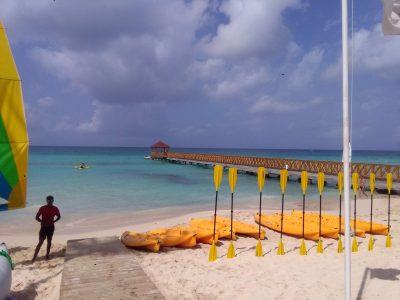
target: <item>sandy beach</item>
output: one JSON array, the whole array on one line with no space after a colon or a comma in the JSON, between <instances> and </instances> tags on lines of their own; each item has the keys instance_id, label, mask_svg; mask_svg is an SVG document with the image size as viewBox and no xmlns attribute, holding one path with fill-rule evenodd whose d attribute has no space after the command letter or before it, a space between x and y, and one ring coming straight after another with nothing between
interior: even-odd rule
<instances>
[{"instance_id":1,"label":"sandy beach","mask_svg":"<svg viewBox=\"0 0 400 300\"><path fill-rule=\"evenodd\" d=\"M237 257L233 259L226 258L229 241L223 239L218 247L218 260L213 263L208 262L209 245L200 245L193 249L164 248L160 253L154 253L132 250L143 268L167 299L335 299L342 298L344 286L344 255L336 253L337 240L324 239L324 254L316 254L316 242L306 241L308 252L307 256L299 256L300 240L284 236L285 256L276 256L279 234L267 229L267 239L262 242L265 255L261 258L255 257L256 239L241 237L234 243ZM144 231L151 229L187 223L193 217L211 217L213 212L205 211L160 219L134 225L73 234L56 233L50 261L44 260L44 246L36 263L30 263L37 237L32 235L12 233L4 238L10 248L12 257L16 265L13 275L12 295L19 299L58 299L65 252L66 240L79 238L119 235L125 230ZM397 238L400 234L400 197L392 197L392 226L393 248L385 249L385 236L374 236L375 244L373 252L367 252L368 238L359 238L359 252L352 255L352 294L355 299L397 299L400 294L400 245ZM383 195L375 196L374 221L384 223L387 219L387 198ZM358 201L358 218L369 219L369 199L363 198ZM255 210L241 210L234 213L234 218L254 224L253 217ZM229 216L229 211L219 211L220 215ZM315 210L315 202L306 207Z\"/></svg>"}]
</instances>

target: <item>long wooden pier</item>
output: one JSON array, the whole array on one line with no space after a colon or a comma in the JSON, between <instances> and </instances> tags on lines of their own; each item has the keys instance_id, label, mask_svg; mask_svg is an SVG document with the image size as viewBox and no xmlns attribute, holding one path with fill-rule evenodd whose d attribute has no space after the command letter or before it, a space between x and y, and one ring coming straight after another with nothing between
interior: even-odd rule
<instances>
[{"instance_id":1,"label":"long wooden pier","mask_svg":"<svg viewBox=\"0 0 400 300\"><path fill-rule=\"evenodd\" d=\"M151 152L152 159L164 159L170 162L175 163L209 166L220 164L227 168L232 167L236 167L240 173L257 174L257 168L263 165L267 170L269 175L279 177L279 173L281 169L288 169L289 173L289 179L296 180L300 178L301 171L305 171L309 172L309 179L310 183L316 183L318 171L325 173L326 184L336 186L337 180L337 174L342 170L343 166L341 162L328 161L306 160L299 160L275 158L241 156L194 153L168 152L168 154L156 152ZM375 173L376 177L376 188L378 192L386 192L386 173L393 173L393 182L392 193L400 193L400 165L371 164L365 163L351 163L351 173L357 172L362 177L366 179L366 185L368 188L368 181L370 173Z\"/></svg>"}]
</instances>

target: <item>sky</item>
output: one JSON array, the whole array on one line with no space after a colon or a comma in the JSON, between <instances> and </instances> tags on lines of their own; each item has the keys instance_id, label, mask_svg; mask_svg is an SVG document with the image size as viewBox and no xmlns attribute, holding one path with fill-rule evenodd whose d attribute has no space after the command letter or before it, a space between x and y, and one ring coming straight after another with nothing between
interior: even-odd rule
<instances>
[{"instance_id":1,"label":"sky","mask_svg":"<svg viewBox=\"0 0 400 300\"><path fill-rule=\"evenodd\" d=\"M88 146L148 146L160 139L175 147L260 148L275 149L342 149L341 18L340 0L232 0L228 1L98 0L0 0L0 18L6 29L22 81L28 129L31 145ZM354 0L353 34L350 26L350 58L353 71L352 106L352 149L400 150L400 36L384 37L381 30L382 9L380 0Z\"/></svg>"}]
</instances>

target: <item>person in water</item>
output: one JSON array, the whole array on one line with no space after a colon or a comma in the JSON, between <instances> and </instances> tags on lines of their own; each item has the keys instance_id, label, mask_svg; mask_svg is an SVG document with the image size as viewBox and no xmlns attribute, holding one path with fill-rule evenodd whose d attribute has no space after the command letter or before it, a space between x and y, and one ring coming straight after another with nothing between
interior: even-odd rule
<instances>
[{"instance_id":1,"label":"person in water","mask_svg":"<svg viewBox=\"0 0 400 300\"><path fill-rule=\"evenodd\" d=\"M36 247L32 262L35 260L45 239L47 238L47 244L46 259L49 259L49 256L51 247L51 243L55 228L54 223L60 220L61 216L58 208L53 205L54 200L53 196L50 195L46 197L47 205L42 206L39 210L36 215L36 220L41 223L41 226L39 234L39 242Z\"/></svg>"},{"instance_id":2,"label":"person in water","mask_svg":"<svg viewBox=\"0 0 400 300\"><path fill-rule=\"evenodd\" d=\"M83 169L87 167L86 166L85 163L82 162L79 167L79 168Z\"/></svg>"}]
</instances>

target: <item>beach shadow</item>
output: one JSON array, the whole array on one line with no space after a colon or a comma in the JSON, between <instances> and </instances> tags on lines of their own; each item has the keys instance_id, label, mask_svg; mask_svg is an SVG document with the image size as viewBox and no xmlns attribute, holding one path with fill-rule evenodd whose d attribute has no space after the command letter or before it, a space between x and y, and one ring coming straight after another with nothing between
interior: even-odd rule
<instances>
[{"instance_id":1,"label":"beach shadow","mask_svg":"<svg viewBox=\"0 0 400 300\"><path fill-rule=\"evenodd\" d=\"M10 295L12 297L19 300L29 300L36 299L38 295L37 291L36 291L39 284L44 283L62 273L62 270L61 270L55 274L52 275L35 282L31 283L22 290L20 291L12 291Z\"/></svg>"},{"instance_id":2,"label":"beach shadow","mask_svg":"<svg viewBox=\"0 0 400 300\"><path fill-rule=\"evenodd\" d=\"M307 255L308 254L310 253L312 249L317 247L317 244L313 244L307 251Z\"/></svg>"},{"instance_id":3,"label":"beach shadow","mask_svg":"<svg viewBox=\"0 0 400 300\"><path fill-rule=\"evenodd\" d=\"M18 247L13 247L8 249L10 256L14 255L19 252L22 251L29 249L31 247L27 247L17 246Z\"/></svg>"},{"instance_id":4,"label":"beach shadow","mask_svg":"<svg viewBox=\"0 0 400 300\"><path fill-rule=\"evenodd\" d=\"M271 249L264 254L263 256L265 256L269 254L273 251L275 251L279 248L278 247L274 247L276 248Z\"/></svg>"},{"instance_id":5,"label":"beach shadow","mask_svg":"<svg viewBox=\"0 0 400 300\"><path fill-rule=\"evenodd\" d=\"M61 249L53 252L52 250L50 253L50 259L48 260L45 259L45 256L37 257L37 258L34 263L30 259L22 261L21 261L15 264L16 266L23 265L21 266L31 265L35 266L34 265L35 262L46 261L51 262L52 259L58 258L65 257L66 249L67 248L63 248ZM46 268L51 268L51 266L46 266ZM33 252L32 255L33 257ZM55 265L54 267L56 267ZM43 249L43 246L42 247Z\"/></svg>"},{"instance_id":6,"label":"beach shadow","mask_svg":"<svg viewBox=\"0 0 400 300\"><path fill-rule=\"evenodd\" d=\"M363 297L363 295L366 283L368 279L368 273L369 275L369 279L379 279L384 280L399 281L400 270L398 269L391 268L387 269L377 268L365 268L361 284L357 296L356 300L361 300Z\"/></svg>"},{"instance_id":7,"label":"beach shadow","mask_svg":"<svg viewBox=\"0 0 400 300\"><path fill-rule=\"evenodd\" d=\"M255 251L256 247L257 246L253 246L249 248L242 247L244 248L237 248L237 250L240 249L246 249L242 251L236 253L236 257L237 256L243 253L250 251Z\"/></svg>"},{"instance_id":8,"label":"beach shadow","mask_svg":"<svg viewBox=\"0 0 400 300\"><path fill-rule=\"evenodd\" d=\"M296 246L298 247L295 247L289 250L285 251L285 254L296 251L300 249L300 247Z\"/></svg>"},{"instance_id":9,"label":"beach shadow","mask_svg":"<svg viewBox=\"0 0 400 300\"><path fill-rule=\"evenodd\" d=\"M328 243L324 248L324 250L328 249L328 248L333 246L335 244L331 243Z\"/></svg>"}]
</instances>

